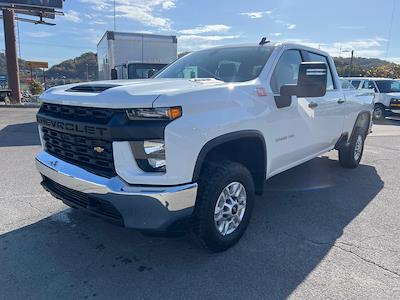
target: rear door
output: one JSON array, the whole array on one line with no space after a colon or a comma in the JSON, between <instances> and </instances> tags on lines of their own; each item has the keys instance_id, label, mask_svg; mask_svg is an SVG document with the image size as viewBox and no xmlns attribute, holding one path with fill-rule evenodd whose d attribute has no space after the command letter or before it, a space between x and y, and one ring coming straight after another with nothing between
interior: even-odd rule
<instances>
[{"instance_id":1,"label":"rear door","mask_svg":"<svg viewBox=\"0 0 400 300\"><path fill-rule=\"evenodd\" d=\"M308 51L304 51L303 54L307 62L322 62L326 63L328 67L327 82L327 91L325 97L313 98L307 98L308 106L312 109L312 113L314 120L314 125L312 128L313 134L317 140L317 148L321 151L334 145L338 140L343 132L343 128L345 111L345 98L340 86L340 83L334 78L338 78L335 72L334 73L335 67L332 61L326 56Z\"/></svg>"}]
</instances>

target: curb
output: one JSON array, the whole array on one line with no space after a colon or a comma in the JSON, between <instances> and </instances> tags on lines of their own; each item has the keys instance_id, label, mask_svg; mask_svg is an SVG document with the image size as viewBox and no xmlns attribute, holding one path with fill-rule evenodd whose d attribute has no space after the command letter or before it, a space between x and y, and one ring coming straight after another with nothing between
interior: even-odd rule
<instances>
[{"instance_id":1,"label":"curb","mask_svg":"<svg viewBox=\"0 0 400 300\"><path fill-rule=\"evenodd\" d=\"M24 104L26 105L18 104L11 104L7 105L8 104L4 105L0 105L0 108L40 108L41 104Z\"/></svg>"}]
</instances>

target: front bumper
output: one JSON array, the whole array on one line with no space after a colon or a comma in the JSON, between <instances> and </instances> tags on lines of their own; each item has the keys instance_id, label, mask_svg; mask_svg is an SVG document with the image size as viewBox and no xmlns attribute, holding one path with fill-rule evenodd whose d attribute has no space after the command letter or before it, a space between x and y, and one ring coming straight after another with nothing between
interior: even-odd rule
<instances>
[{"instance_id":1,"label":"front bumper","mask_svg":"<svg viewBox=\"0 0 400 300\"><path fill-rule=\"evenodd\" d=\"M143 186L129 185L119 177L107 178L96 175L76 166L61 160L43 151L36 156L36 166L43 178L42 184L46 190L70 206L85 210L110 220L115 221L128 228L153 231L165 231L177 221L190 216L193 211L197 194L197 184L193 183L171 187L157 186Z\"/></svg>"}]
</instances>

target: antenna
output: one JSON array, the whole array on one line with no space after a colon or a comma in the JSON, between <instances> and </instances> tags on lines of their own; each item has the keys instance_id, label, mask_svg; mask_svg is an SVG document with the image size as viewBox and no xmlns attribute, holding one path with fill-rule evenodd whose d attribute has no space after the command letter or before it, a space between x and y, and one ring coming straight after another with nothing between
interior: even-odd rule
<instances>
[{"instance_id":1,"label":"antenna","mask_svg":"<svg viewBox=\"0 0 400 300\"><path fill-rule=\"evenodd\" d=\"M269 39L268 41L266 37L263 37L260 42L259 44L260 46L263 45L270 43Z\"/></svg>"}]
</instances>

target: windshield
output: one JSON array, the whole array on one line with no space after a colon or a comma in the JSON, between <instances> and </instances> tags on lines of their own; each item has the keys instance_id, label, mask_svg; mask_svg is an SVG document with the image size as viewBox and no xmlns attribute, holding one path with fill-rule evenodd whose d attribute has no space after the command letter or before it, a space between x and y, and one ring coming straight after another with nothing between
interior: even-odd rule
<instances>
[{"instance_id":1,"label":"windshield","mask_svg":"<svg viewBox=\"0 0 400 300\"><path fill-rule=\"evenodd\" d=\"M151 78L153 75L166 66L166 64L129 64L128 67L128 79L138 79Z\"/></svg>"},{"instance_id":2,"label":"windshield","mask_svg":"<svg viewBox=\"0 0 400 300\"><path fill-rule=\"evenodd\" d=\"M213 78L227 82L242 82L252 80L258 77L271 54L274 48L269 46L261 47L243 47L219 48L199 51L188 55L178 60L159 73L155 78Z\"/></svg>"},{"instance_id":3,"label":"windshield","mask_svg":"<svg viewBox=\"0 0 400 300\"><path fill-rule=\"evenodd\" d=\"M382 93L389 93L400 92L400 81L392 80L382 80L380 81L376 81L376 83L381 94Z\"/></svg>"}]
</instances>

